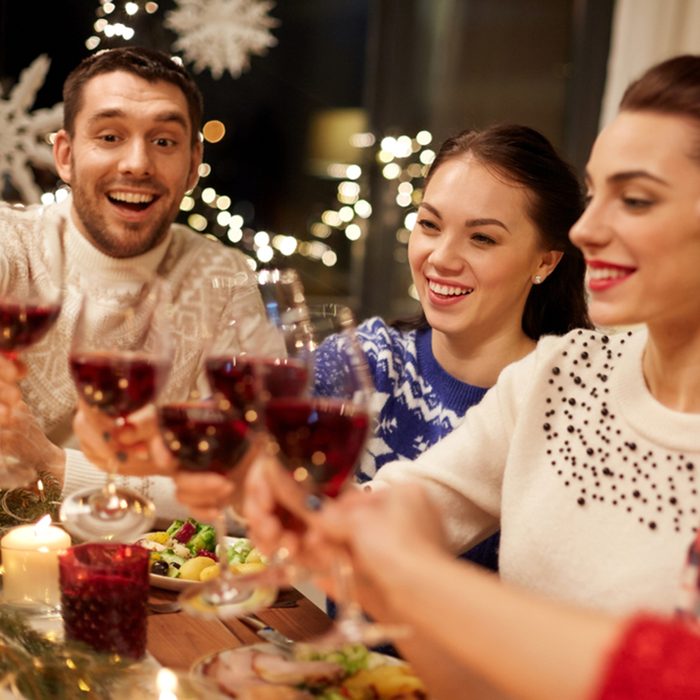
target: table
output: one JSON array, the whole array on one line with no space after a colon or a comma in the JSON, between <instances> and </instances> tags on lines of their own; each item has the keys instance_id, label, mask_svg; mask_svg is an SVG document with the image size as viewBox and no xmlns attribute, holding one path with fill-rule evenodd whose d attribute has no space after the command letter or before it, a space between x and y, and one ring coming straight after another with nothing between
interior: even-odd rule
<instances>
[{"instance_id":1,"label":"table","mask_svg":"<svg viewBox=\"0 0 700 700\"><path fill-rule=\"evenodd\" d=\"M180 611L173 613L148 614L148 652L163 666L177 670L188 670L198 659L218 651L261 642L257 635L237 619L225 620L203 620ZM294 589L280 593L277 602L281 607L275 607L259 612L258 616L267 623L294 640L308 640L328 630L332 623L327 615L299 592ZM151 601L174 600L178 594L151 588Z\"/></svg>"}]
</instances>

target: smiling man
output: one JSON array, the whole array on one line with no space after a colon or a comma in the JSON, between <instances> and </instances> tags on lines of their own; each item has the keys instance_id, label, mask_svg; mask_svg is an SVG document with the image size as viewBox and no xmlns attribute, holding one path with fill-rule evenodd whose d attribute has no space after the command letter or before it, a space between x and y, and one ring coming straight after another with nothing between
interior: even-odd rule
<instances>
[{"instance_id":1,"label":"smiling man","mask_svg":"<svg viewBox=\"0 0 700 700\"><path fill-rule=\"evenodd\" d=\"M75 450L67 449L72 443L72 420L76 407L76 393L68 371L69 346L82 295L105 298L105 309L134 293L138 278L145 273L167 278L172 294L172 321L175 350L168 391L175 398L186 395L199 376L202 342L196 330L205 311L205 286L214 277L250 273L244 255L174 223L184 193L195 185L203 154L199 131L203 111L201 94L189 74L167 55L153 50L129 47L96 53L85 59L68 77L64 86L64 128L57 133L53 151L58 174L71 187L71 196L63 203L42 207L12 207L0 204L0 281L2 293L11 295L24 278L45 274L63 260L64 301L61 316L45 338L22 354L27 371L21 382L22 408L14 408L11 430L3 436L5 451L11 449L24 462L52 472L69 492L104 478ZM0 361L0 400L13 396L15 375L9 362ZM158 503L159 480L144 481L144 487ZM248 294L239 304L240 314L259 299ZM166 480L164 502L169 503L170 480ZM109 311L95 322L109 323Z\"/></svg>"},{"instance_id":2,"label":"smiling man","mask_svg":"<svg viewBox=\"0 0 700 700\"><path fill-rule=\"evenodd\" d=\"M159 62L136 73L120 67L125 53L109 52L98 57L73 73L64 84L65 125L55 139L54 152L58 173L73 189L73 219L80 232L102 252L117 258L138 256L150 250L167 237L184 193L196 183L202 152L197 130L202 112L201 97L185 80L184 72L169 58L163 67ZM171 82L172 75L181 79L177 82ZM103 72L113 64L115 70Z\"/></svg>"}]
</instances>

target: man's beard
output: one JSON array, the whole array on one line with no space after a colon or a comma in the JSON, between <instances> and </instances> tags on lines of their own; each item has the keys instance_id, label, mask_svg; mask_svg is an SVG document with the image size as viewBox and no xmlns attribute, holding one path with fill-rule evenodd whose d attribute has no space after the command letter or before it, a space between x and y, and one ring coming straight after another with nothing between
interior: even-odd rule
<instances>
[{"instance_id":1,"label":"man's beard","mask_svg":"<svg viewBox=\"0 0 700 700\"><path fill-rule=\"evenodd\" d=\"M89 194L81 187L80 182L76 180L71 186L73 197L73 204L83 227L87 232L94 245L102 252L114 258L126 258L135 257L145 253L154 248L166 235L174 219L163 215L159 220L150 222L149 228L144 229L141 224L131 225L127 222L123 222L120 233L112 234L103 216Z\"/></svg>"}]
</instances>

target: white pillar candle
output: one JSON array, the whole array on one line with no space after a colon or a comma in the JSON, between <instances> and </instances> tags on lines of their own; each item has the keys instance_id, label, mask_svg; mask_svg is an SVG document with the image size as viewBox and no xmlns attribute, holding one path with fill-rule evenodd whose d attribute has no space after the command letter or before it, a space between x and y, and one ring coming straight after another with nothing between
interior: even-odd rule
<instances>
[{"instance_id":1,"label":"white pillar candle","mask_svg":"<svg viewBox=\"0 0 700 700\"><path fill-rule=\"evenodd\" d=\"M51 525L50 516L46 516L38 522L13 528L0 541L4 573L2 602L11 603L35 603L56 606L60 600L58 569L58 553L71 545L70 536L62 529Z\"/></svg>"}]
</instances>

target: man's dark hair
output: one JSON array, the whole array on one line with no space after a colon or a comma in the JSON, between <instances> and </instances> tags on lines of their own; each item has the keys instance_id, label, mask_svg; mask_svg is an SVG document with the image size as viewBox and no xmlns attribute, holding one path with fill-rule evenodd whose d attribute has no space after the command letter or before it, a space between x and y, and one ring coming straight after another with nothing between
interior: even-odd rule
<instances>
[{"instance_id":1,"label":"man's dark hair","mask_svg":"<svg viewBox=\"0 0 700 700\"><path fill-rule=\"evenodd\" d=\"M197 142L203 114L203 102L201 92L188 72L167 54L156 50L140 47L123 47L94 53L82 61L68 76L63 86L64 116L64 128L70 136L74 135L75 122L76 116L82 106L83 88L88 81L97 75L119 71L133 74L149 82L165 81L178 87L185 96L192 129L191 140L193 145Z\"/></svg>"}]
</instances>

